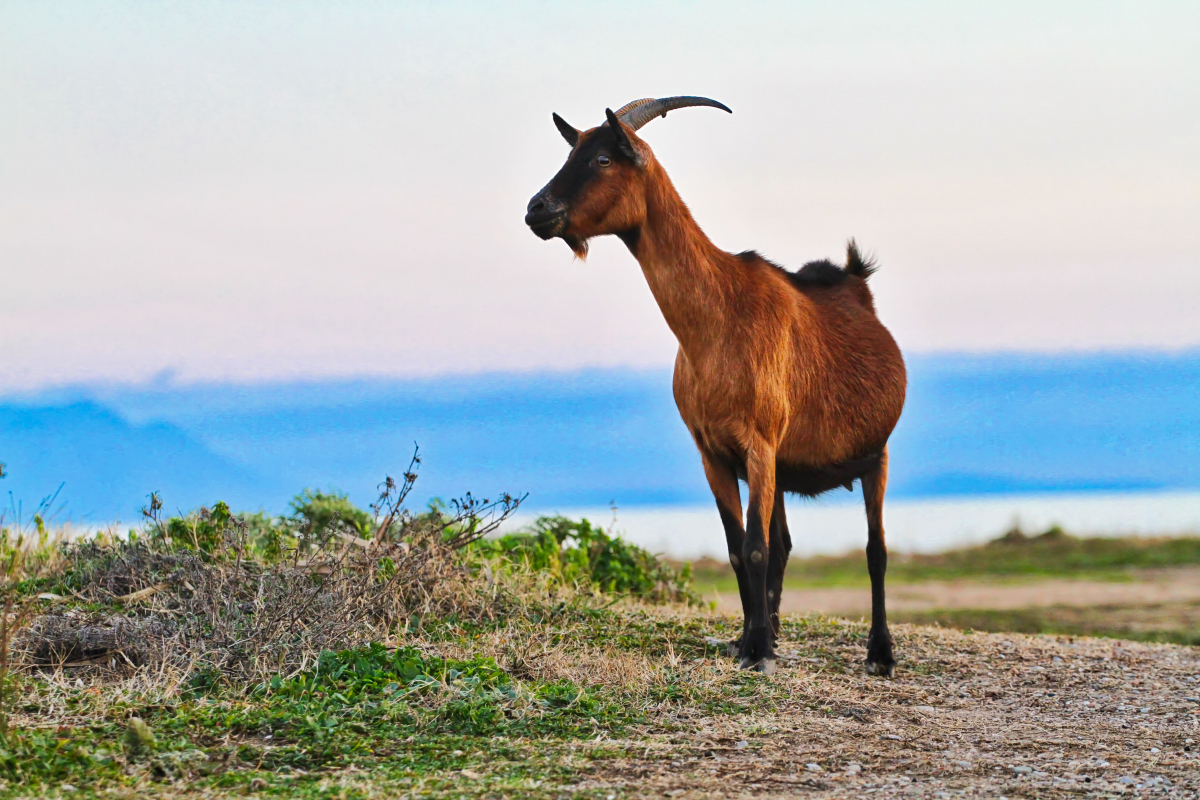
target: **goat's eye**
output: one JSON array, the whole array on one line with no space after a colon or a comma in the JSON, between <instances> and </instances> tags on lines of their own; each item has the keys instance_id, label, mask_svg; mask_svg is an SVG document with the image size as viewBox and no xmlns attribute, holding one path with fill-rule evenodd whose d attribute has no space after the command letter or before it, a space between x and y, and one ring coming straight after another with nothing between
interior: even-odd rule
<instances>
[{"instance_id":1,"label":"goat's eye","mask_svg":"<svg viewBox=\"0 0 1200 800\"><path fill-rule=\"evenodd\" d=\"M597 157L597 164L602 167L608 167L611 163L611 158L605 155L601 155Z\"/></svg>"}]
</instances>

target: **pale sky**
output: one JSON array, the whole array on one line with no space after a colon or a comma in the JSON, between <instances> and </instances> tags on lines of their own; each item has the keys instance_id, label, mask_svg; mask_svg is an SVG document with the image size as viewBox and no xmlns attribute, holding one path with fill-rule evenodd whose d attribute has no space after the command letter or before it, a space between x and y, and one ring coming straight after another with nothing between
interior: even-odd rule
<instances>
[{"instance_id":1,"label":"pale sky","mask_svg":"<svg viewBox=\"0 0 1200 800\"><path fill-rule=\"evenodd\" d=\"M603 110L645 96L700 93L725 102L735 113L685 109L642 130L707 233L726 250L756 249L787 265L839 254L849 235L878 255L882 268L873 281L881 316L907 352L1196 347L1200 338L1200 2L757 3L50 3L9 0L0 6L0 392L75 382L260 380L670 364L675 345L632 257L616 239L597 240L587 263L575 262L564 243L539 241L521 223L527 199L559 168L567 149L549 119L554 110L582 129L603 121Z\"/></svg>"}]
</instances>

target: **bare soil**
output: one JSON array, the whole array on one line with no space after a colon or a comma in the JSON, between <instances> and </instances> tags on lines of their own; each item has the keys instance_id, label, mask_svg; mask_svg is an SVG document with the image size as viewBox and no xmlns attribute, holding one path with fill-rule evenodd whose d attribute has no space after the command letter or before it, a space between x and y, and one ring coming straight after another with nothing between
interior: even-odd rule
<instances>
[{"instance_id":1,"label":"bare soil","mask_svg":"<svg viewBox=\"0 0 1200 800\"><path fill-rule=\"evenodd\" d=\"M796 645L780 642L780 655L794 654L772 678L786 689L756 711L734 716L709 714L698 708L672 709L675 733L654 732L617 742L592 742L579 750L617 747L625 757L597 759L592 775L572 789L612 789L624 797L950 798L1200 797L1200 653L1194 648L1093 639L1002 634L967 634L935 628L895 626L900 664L895 680L871 678L837 665L862 657L856 645L830 649L825 658L796 658ZM699 660L692 668L697 683L732 665Z\"/></svg>"},{"instance_id":2,"label":"bare soil","mask_svg":"<svg viewBox=\"0 0 1200 800\"><path fill-rule=\"evenodd\" d=\"M1058 579L1023 582L986 582L978 580L944 581L891 586L887 591L889 611L922 611L959 608L1004 610L1048 606L1090 607L1097 606L1131 606L1200 601L1200 568L1191 567L1166 570L1147 570L1136 572L1130 582ZM783 589L780 612L797 614L816 613L852 617L870 614L870 594L868 588L840 588ZM737 593L723 593L717 596L718 609L731 613L742 611Z\"/></svg>"}]
</instances>

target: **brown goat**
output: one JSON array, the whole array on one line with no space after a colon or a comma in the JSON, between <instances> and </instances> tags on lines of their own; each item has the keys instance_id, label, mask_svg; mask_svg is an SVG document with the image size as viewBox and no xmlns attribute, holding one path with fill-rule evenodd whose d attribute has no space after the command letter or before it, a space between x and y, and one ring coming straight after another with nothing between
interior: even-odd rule
<instances>
[{"instance_id":1,"label":"brown goat","mask_svg":"<svg viewBox=\"0 0 1200 800\"><path fill-rule=\"evenodd\" d=\"M677 108L700 105L729 109L706 98L683 97L633 102L616 113L606 109L607 123L579 132L555 114L554 123L573 149L562 168L528 204L526 222L539 238L563 238L579 257L586 256L588 238L617 234L639 262L654 297L679 344L674 373L674 395L680 413L695 442L726 533L730 561L736 573L744 614L742 638L732 644L743 667L772 672L783 574L791 544L782 500L786 491L811 496L861 480L868 523L867 559L872 585L872 625L867 646L867 674L892 676L895 663L884 603L885 545L882 512L887 473L887 441L902 412L906 385L905 365L895 341L877 318L866 280L874 269L850 240L845 267L817 260L792 273L749 251L735 255L718 249L701 230L646 143L634 133L651 119ZM748 482L748 505L744 528L738 479Z\"/></svg>"}]
</instances>

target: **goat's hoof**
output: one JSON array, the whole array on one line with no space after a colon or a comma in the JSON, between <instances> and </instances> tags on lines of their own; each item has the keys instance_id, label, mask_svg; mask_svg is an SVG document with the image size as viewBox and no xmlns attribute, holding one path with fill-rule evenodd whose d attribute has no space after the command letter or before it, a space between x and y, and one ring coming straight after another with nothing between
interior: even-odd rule
<instances>
[{"instance_id":1,"label":"goat's hoof","mask_svg":"<svg viewBox=\"0 0 1200 800\"><path fill-rule=\"evenodd\" d=\"M865 668L867 675L892 678L895 672L896 660L893 654L894 641L885 628L880 632L872 631L868 639L865 663Z\"/></svg>"},{"instance_id":2,"label":"goat's hoof","mask_svg":"<svg viewBox=\"0 0 1200 800\"><path fill-rule=\"evenodd\" d=\"M865 662L865 670L867 675L882 677L893 678L895 671L895 662L878 662L869 660Z\"/></svg>"},{"instance_id":3,"label":"goat's hoof","mask_svg":"<svg viewBox=\"0 0 1200 800\"><path fill-rule=\"evenodd\" d=\"M777 666L777 659L773 657L764 658L756 661L748 657L743 657L740 662L739 668L743 670L752 670L768 676L775 673Z\"/></svg>"}]
</instances>

